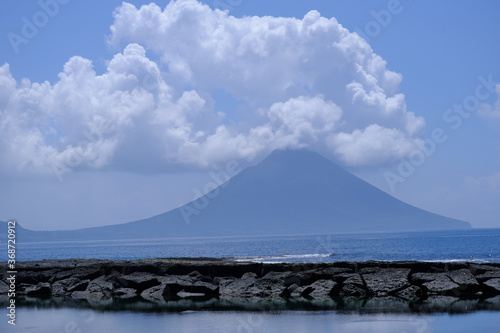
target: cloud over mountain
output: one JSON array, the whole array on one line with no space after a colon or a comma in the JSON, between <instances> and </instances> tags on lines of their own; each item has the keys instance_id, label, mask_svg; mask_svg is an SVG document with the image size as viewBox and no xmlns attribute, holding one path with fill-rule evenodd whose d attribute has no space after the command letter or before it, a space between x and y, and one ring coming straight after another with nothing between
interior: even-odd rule
<instances>
[{"instance_id":1,"label":"cloud over mountain","mask_svg":"<svg viewBox=\"0 0 500 333\"><path fill-rule=\"evenodd\" d=\"M250 159L278 148L310 147L349 165L372 165L394 160L408 154L420 142L419 133L425 121L406 109L404 94L398 91L402 76L387 69L386 62L372 50L366 42L340 25L335 18L326 19L316 11L309 12L301 19L277 17L234 17L223 11L215 10L194 0L177 0L169 3L164 9L152 4L138 8L125 2L115 12L108 43L118 50L102 74L96 73L90 60L77 56L68 60L56 82L33 83L26 79L16 83L7 63L0 67L0 157L4 162L2 167L11 170L60 174L81 169L101 169L135 171L160 171L175 165L210 167L230 159ZM239 104L238 110L222 108L218 95L221 91Z\"/></svg>"}]
</instances>

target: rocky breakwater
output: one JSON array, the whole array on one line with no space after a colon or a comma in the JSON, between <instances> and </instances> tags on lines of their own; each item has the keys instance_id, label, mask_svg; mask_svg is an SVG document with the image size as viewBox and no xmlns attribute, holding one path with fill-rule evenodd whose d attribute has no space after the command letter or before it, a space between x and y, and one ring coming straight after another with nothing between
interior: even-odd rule
<instances>
[{"instance_id":1,"label":"rocky breakwater","mask_svg":"<svg viewBox=\"0 0 500 333\"><path fill-rule=\"evenodd\" d=\"M257 310L265 311L287 309L335 309L374 312L464 312L484 309L500 311L500 264L417 262L382 262L290 263L277 263L273 264L235 261L231 259L191 258L182 259L153 259L122 261L73 259L67 260L48 260L18 263L16 295L19 304L43 306L68 306L89 307L113 310L121 309L171 311L206 309ZM0 302L6 305L8 287L4 270L0 280Z\"/></svg>"}]
</instances>

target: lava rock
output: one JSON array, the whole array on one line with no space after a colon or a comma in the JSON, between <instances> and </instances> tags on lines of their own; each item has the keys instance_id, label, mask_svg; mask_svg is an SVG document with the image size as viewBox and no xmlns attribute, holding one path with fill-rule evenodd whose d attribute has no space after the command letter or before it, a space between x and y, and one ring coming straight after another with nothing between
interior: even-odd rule
<instances>
[{"instance_id":1,"label":"lava rock","mask_svg":"<svg viewBox=\"0 0 500 333\"><path fill-rule=\"evenodd\" d=\"M367 286L371 293L375 295L386 295L401 290L410 286L408 278L411 269L403 269L385 268L377 271L377 272L369 274L362 274Z\"/></svg>"},{"instance_id":2,"label":"lava rock","mask_svg":"<svg viewBox=\"0 0 500 333\"><path fill-rule=\"evenodd\" d=\"M53 296L63 296L70 295L74 291L84 291L87 287L90 281L88 280L81 280L75 277L71 277L66 279L57 281L52 284L51 289Z\"/></svg>"},{"instance_id":3,"label":"lava rock","mask_svg":"<svg viewBox=\"0 0 500 333\"><path fill-rule=\"evenodd\" d=\"M354 284L345 284L342 288L339 293L339 295L345 297L349 296L353 296L362 298L366 297L367 293L367 290L362 287L359 286Z\"/></svg>"},{"instance_id":4,"label":"lava rock","mask_svg":"<svg viewBox=\"0 0 500 333\"><path fill-rule=\"evenodd\" d=\"M488 280L484 282L484 286L485 285L490 288L494 290L498 293L500 293L500 278L495 278Z\"/></svg>"},{"instance_id":5,"label":"lava rock","mask_svg":"<svg viewBox=\"0 0 500 333\"><path fill-rule=\"evenodd\" d=\"M150 273L144 272L135 272L128 275L118 277L117 280L120 286L127 288L131 288L135 289L140 292L151 287L155 286L160 285L159 277Z\"/></svg>"},{"instance_id":6,"label":"lava rock","mask_svg":"<svg viewBox=\"0 0 500 333\"><path fill-rule=\"evenodd\" d=\"M46 282L41 282L37 284L37 285L26 288L25 293L28 296L50 296L51 294L51 288L50 283Z\"/></svg>"},{"instance_id":7,"label":"lava rock","mask_svg":"<svg viewBox=\"0 0 500 333\"><path fill-rule=\"evenodd\" d=\"M213 283L198 281L194 277L188 276L169 276L163 278L162 281L165 286L163 291L162 296L168 299L169 298L174 299L178 297L177 293L182 292L202 294L206 296L219 296L219 286Z\"/></svg>"},{"instance_id":8,"label":"lava rock","mask_svg":"<svg viewBox=\"0 0 500 333\"><path fill-rule=\"evenodd\" d=\"M105 276L101 276L91 281L90 281L85 291L76 291L72 292L71 297L78 299L85 299L89 300L93 299L95 300L110 299L114 294L114 287L112 283L106 280Z\"/></svg>"},{"instance_id":9,"label":"lava rock","mask_svg":"<svg viewBox=\"0 0 500 333\"><path fill-rule=\"evenodd\" d=\"M456 292L459 288L459 285L455 283L444 273L433 273L434 279L430 281L423 283L422 285L425 289L428 295L447 295L454 294L457 296Z\"/></svg>"},{"instance_id":10,"label":"lava rock","mask_svg":"<svg viewBox=\"0 0 500 333\"><path fill-rule=\"evenodd\" d=\"M402 290L396 292L396 296L409 301L416 300L420 299L422 295L422 291L418 286L412 285Z\"/></svg>"},{"instance_id":11,"label":"lava rock","mask_svg":"<svg viewBox=\"0 0 500 333\"><path fill-rule=\"evenodd\" d=\"M8 284L1 280L0 281L0 295L5 294L7 294L9 289L9 288Z\"/></svg>"},{"instance_id":12,"label":"lava rock","mask_svg":"<svg viewBox=\"0 0 500 333\"><path fill-rule=\"evenodd\" d=\"M137 290L132 288L119 288L115 290L115 293L116 297L120 298L125 299L133 298L137 296Z\"/></svg>"},{"instance_id":13,"label":"lava rock","mask_svg":"<svg viewBox=\"0 0 500 333\"><path fill-rule=\"evenodd\" d=\"M253 295L247 291L254 284L258 277L255 273L251 272L247 272L239 279L233 281L222 287L221 286L220 292L221 296L230 296L234 297L250 296Z\"/></svg>"},{"instance_id":14,"label":"lava rock","mask_svg":"<svg viewBox=\"0 0 500 333\"><path fill-rule=\"evenodd\" d=\"M165 287L165 284L160 284L162 285L155 286L147 289L143 291L140 295L143 299L149 301L153 303L159 303L157 304L165 303L165 299L163 296L164 291Z\"/></svg>"},{"instance_id":15,"label":"lava rock","mask_svg":"<svg viewBox=\"0 0 500 333\"><path fill-rule=\"evenodd\" d=\"M483 282L492 278L500 278L500 270L498 271L487 271L481 274L475 276L476 280Z\"/></svg>"},{"instance_id":16,"label":"lava rock","mask_svg":"<svg viewBox=\"0 0 500 333\"><path fill-rule=\"evenodd\" d=\"M302 293L302 296L306 296L314 298L328 298L334 294L334 290L337 285L337 283L331 280L318 280L313 283L305 288Z\"/></svg>"},{"instance_id":17,"label":"lava rock","mask_svg":"<svg viewBox=\"0 0 500 333\"><path fill-rule=\"evenodd\" d=\"M463 269L459 270L451 271L445 274L452 280L452 281L460 286L471 288L479 287L479 283L476 279L468 269Z\"/></svg>"}]
</instances>

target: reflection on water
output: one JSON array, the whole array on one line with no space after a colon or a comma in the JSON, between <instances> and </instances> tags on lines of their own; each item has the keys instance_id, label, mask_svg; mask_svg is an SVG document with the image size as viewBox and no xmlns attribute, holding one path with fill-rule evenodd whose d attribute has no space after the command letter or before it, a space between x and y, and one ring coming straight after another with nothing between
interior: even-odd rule
<instances>
[{"instance_id":1,"label":"reflection on water","mask_svg":"<svg viewBox=\"0 0 500 333\"><path fill-rule=\"evenodd\" d=\"M0 324L0 332L34 332L39 333L48 332L53 333L118 332L122 333L143 332L232 332L337 332L406 332L410 333L445 332L497 332L500 325L500 314L496 312L476 312L471 314L453 315L445 314L423 315L385 314L355 314L330 311L312 311L307 312L281 311L271 313L255 312L233 312L187 311L180 313L100 312L89 309L52 308L48 309L19 308L17 314L17 324L12 328L4 319Z\"/></svg>"}]
</instances>

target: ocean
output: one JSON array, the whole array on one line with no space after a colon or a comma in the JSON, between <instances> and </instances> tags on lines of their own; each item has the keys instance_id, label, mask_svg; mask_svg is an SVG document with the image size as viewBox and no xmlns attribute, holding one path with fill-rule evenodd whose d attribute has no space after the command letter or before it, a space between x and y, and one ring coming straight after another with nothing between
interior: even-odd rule
<instances>
[{"instance_id":1,"label":"ocean","mask_svg":"<svg viewBox=\"0 0 500 333\"><path fill-rule=\"evenodd\" d=\"M247 237L206 238L164 239L67 242L25 243L18 239L16 255L18 261L50 259L86 258L121 260L178 257L230 257L239 259L266 262L323 262L379 260L385 261L406 260L445 261L500 262L500 229L471 229L468 230L391 233L371 233L324 235L291 236ZM3 251L3 261L7 261L7 252Z\"/></svg>"},{"instance_id":2,"label":"ocean","mask_svg":"<svg viewBox=\"0 0 500 333\"><path fill-rule=\"evenodd\" d=\"M21 261L49 259L84 258L115 259L124 260L150 258L189 257L231 257L237 260L263 262L320 262L382 260L464 261L483 263L500 262L500 229L473 229L467 230L399 233L376 233L294 236L209 238L163 239L72 242L29 243L17 243L17 259ZM481 311L463 314L435 314L345 313L337 311L277 311L268 313L219 311L187 311L180 313L153 313L122 311L95 311L90 309L21 307L17 309L17 323L15 327L8 324L6 316L0 323L0 332L102 332L119 331L123 333L134 332L357 332L406 332L410 333L445 332L500 332L500 312Z\"/></svg>"}]
</instances>

